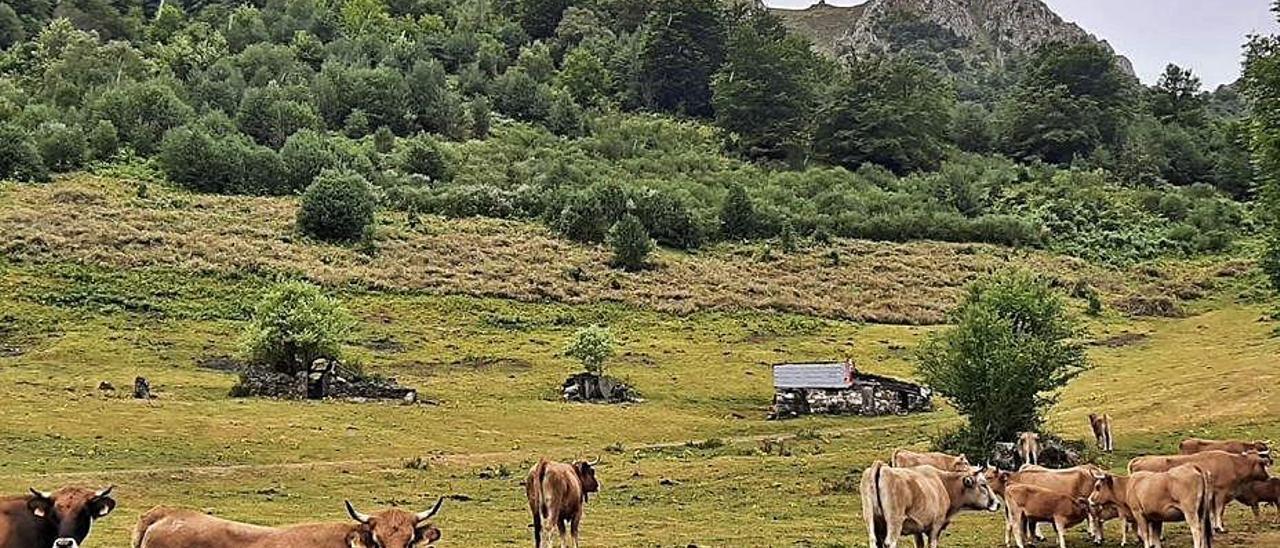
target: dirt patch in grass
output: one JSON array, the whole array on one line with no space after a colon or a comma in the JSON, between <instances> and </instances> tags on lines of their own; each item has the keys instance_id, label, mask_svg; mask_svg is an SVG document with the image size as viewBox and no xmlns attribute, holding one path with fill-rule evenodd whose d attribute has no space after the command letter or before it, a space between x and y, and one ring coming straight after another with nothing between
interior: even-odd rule
<instances>
[{"instance_id":1,"label":"dirt patch in grass","mask_svg":"<svg viewBox=\"0 0 1280 548\"><path fill-rule=\"evenodd\" d=\"M407 350L406 345L392 337L388 335L361 342L360 346L377 352L392 353L401 353Z\"/></svg>"},{"instance_id":2,"label":"dirt patch in grass","mask_svg":"<svg viewBox=\"0 0 1280 548\"><path fill-rule=\"evenodd\" d=\"M219 355L217 356L204 356L196 359L196 365L198 368L215 371L229 373L238 373L244 370L246 365L227 355Z\"/></svg>"},{"instance_id":3,"label":"dirt patch in grass","mask_svg":"<svg viewBox=\"0 0 1280 548\"><path fill-rule=\"evenodd\" d=\"M1111 348L1120 348L1140 344L1148 340L1151 336L1146 333L1137 333L1127 332L1092 341L1090 345Z\"/></svg>"},{"instance_id":4,"label":"dirt patch in grass","mask_svg":"<svg viewBox=\"0 0 1280 548\"><path fill-rule=\"evenodd\" d=\"M429 362L412 362L392 365L391 369L407 369L416 374L431 375L443 368L490 372L518 372L532 369L533 364L527 360L519 358L495 356L467 356L456 360Z\"/></svg>"}]
</instances>

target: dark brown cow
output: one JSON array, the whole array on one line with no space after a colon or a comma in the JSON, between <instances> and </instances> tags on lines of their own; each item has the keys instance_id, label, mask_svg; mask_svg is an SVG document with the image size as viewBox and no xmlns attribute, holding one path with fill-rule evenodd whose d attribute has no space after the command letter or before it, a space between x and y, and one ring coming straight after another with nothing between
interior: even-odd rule
<instances>
[{"instance_id":1,"label":"dark brown cow","mask_svg":"<svg viewBox=\"0 0 1280 548\"><path fill-rule=\"evenodd\" d=\"M1111 417L1107 414L1100 415L1096 414L1090 414L1089 418L1091 429L1094 435L1098 448L1105 452L1110 452L1114 451L1114 444L1112 436L1111 423Z\"/></svg>"},{"instance_id":2,"label":"dark brown cow","mask_svg":"<svg viewBox=\"0 0 1280 548\"><path fill-rule=\"evenodd\" d=\"M1213 525L1216 531L1222 533L1226 532L1224 521L1225 510L1236 489L1248 482L1264 480L1269 477L1267 468L1270 464L1270 457L1253 452L1245 453L1231 453L1213 450L1188 455L1139 457L1131 460L1128 468L1130 473L1141 471L1162 472L1187 464L1193 464L1210 473L1212 478Z\"/></svg>"},{"instance_id":3,"label":"dark brown cow","mask_svg":"<svg viewBox=\"0 0 1280 548\"><path fill-rule=\"evenodd\" d=\"M1010 524L1009 528L1016 531L1015 537L1018 548L1024 548L1028 541L1026 532L1029 526L1039 522L1053 523L1057 535L1059 547L1066 548L1066 529L1088 520L1092 520L1092 513L1087 499L1032 485L1022 484L1015 484L1008 487L1005 498Z\"/></svg>"},{"instance_id":4,"label":"dark brown cow","mask_svg":"<svg viewBox=\"0 0 1280 548\"><path fill-rule=\"evenodd\" d=\"M535 548L543 547L543 535L549 535L558 530L562 547L566 542L566 525L574 548L579 547L579 531L585 505L590 495L599 491L600 485L596 478L594 468L598 463L598 459L590 462L580 461L570 464L556 462L542 459L531 470L525 485L530 510L533 515L533 528Z\"/></svg>"},{"instance_id":5,"label":"dark brown cow","mask_svg":"<svg viewBox=\"0 0 1280 548\"><path fill-rule=\"evenodd\" d=\"M0 548L77 548L82 545L89 534L94 521L107 515L115 508L116 502L110 495L112 487L97 491L75 487L65 487L52 493L46 493L33 489L29 495L0 499Z\"/></svg>"},{"instance_id":6,"label":"dark brown cow","mask_svg":"<svg viewBox=\"0 0 1280 548\"><path fill-rule=\"evenodd\" d=\"M1182 441L1179 446L1180 454L1187 455L1210 451L1223 451L1231 453L1243 453L1252 451L1265 455L1269 455L1269 449L1267 442L1259 441L1227 440L1210 440L1191 438Z\"/></svg>"},{"instance_id":7,"label":"dark brown cow","mask_svg":"<svg viewBox=\"0 0 1280 548\"><path fill-rule=\"evenodd\" d=\"M932 548L936 548L941 536L955 515L964 510L980 510L995 511L999 509L999 501L987 483L984 469L956 472L942 471L930 466L907 468L890 467L878 460L863 473L860 487L863 511L871 548L897 548L900 537L904 535L914 535L917 546L923 547L927 538Z\"/></svg>"},{"instance_id":8,"label":"dark brown cow","mask_svg":"<svg viewBox=\"0 0 1280 548\"><path fill-rule=\"evenodd\" d=\"M1274 477L1264 481L1255 481L1247 483L1235 491L1235 500L1251 508L1255 518L1261 519L1260 503L1271 503L1276 510L1277 519L1280 523L1280 478Z\"/></svg>"},{"instance_id":9,"label":"dark brown cow","mask_svg":"<svg viewBox=\"0 0 1280 548\"><path fill-rule=\"evenodd\" d=\"M894 468L909 468L919 466L931 466L939 470L954 472L966 472L971 471L973 467L964 454L954 456L939 452L929 452L921 453L903 449L896 449L892 456L891 463Z\"/></svg>"},{"instance_id":10,"label":"dark brown cow","mask_svg":"<svg viewBox=\"0 0 1280 548\"><path fill-rule=\"evenodd\" d=\"M226 520L190 510L165 507L153 508L141 517L135 531L132 544L134 548L423 548L434 545L441 537L441 531L427 521L439 511L443 501L442 496L431 510L419 513L393 508L371 515L361 514L347 501L346 510L354 522L315 523L276 528L259 526Z\"/></svg>"},{"instance_id":11,"label":"dark brown cow","mask_svg":"<svg viewBox=\"0 0 1280 548\"><path fill-rule=\"evenodd\" d=\"M1094 506L1113 505L1119 508L1120 514L1134 518L1138 535L1146 548L1162 548L1162 523L1186 521L1191 532L1194 548L1211 548L1213 539L1211 493L1212 474L1193 464L1176 467L1166 472L1136 472L1127 477L1103 473L1097 474L1093 493L1089 496L1089 503Z\"/></svg>"}]
</instances>

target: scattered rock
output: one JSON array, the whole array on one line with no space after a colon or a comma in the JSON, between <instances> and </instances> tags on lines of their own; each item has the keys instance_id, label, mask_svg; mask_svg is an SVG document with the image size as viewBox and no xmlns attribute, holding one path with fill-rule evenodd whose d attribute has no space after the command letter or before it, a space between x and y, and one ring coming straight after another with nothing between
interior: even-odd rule
<instances>
[{"instance_id":1,"label":"scattered rock","mask_svg":"<svg viewBox=\"0 0 1280 548\"><path fill-rule=\"evenodd\" d=\"M20 348L16 347L4 346L0 346L0 358L15 357L21 356L23 352Z\"/></svg>"},{"instance_id":2,"label":"scattered rock","mask_svg":"<svg viewBox=\"0 0 1280 548\"><path fill-rule=\"evenodd\" d=\"M133 397L136 399L146 399L148 400L153 398L149 381L145 377L139 376L135 378Z\"/></svg>"},{"instance_id":3,"label":"scattered rock","mask_svg":"<svg viewBox=\"0 0 1280 548\"><path fill-rule=\"evenodd\" d=\"M570 377L563 383L561 391L563 398L568 401L595 403L637 403L643 401L631 387L624 383L611 377L583 372Z\"/></svg>"},{"instance_id":4,"label":"scattered rock","mask_svg":"<svg viewBox=\"0 0 1280 548\"><path fill-rule=\"evenodd\" d=\"M99 391L109 392L113 392L116 390L113 384L107 381L101 381L98 387Z\"/></svg>"},{"instance_id":5,"label":"scattered rock","mask_svg":"<svg viewBox=\"0 0 1280 548\"><path fill-rule=\"evenodd\" d=\"M1041 451L1038 459L1041 466L1052 468L1067 468L1083 464L1085 460L1083 456L1086 452L1087 448L1085 443L1077 440L1063 440L1055 437L1042 434L1040 438ZM1019 459L1014 442L997 443L992 458L991 464L1001 469L1008 470L1015 470L1023 464Z\"/></svg>"}]
</instances>

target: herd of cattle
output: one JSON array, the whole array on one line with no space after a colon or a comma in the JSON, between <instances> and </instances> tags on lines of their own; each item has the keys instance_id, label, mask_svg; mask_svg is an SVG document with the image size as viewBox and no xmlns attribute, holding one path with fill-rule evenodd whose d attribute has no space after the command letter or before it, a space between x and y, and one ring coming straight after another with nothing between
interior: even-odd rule
<instances>
[{"instance_id":1,"label":"herd of cattle","mask_svg":"<svg viewBox=\"0 0 1280 548\"><path fill-rule=\"evenodd\" d=\"M1250 506L1257 517L1262 501L1276 505L1280 517L1280 478L1269 477L1270 452L1266 442L1184 440L1179 455L1138 457L1129 462L1129 476L1114 475L1091 464L1055 470L1038 466L1038 437L1024 434L1017 442L1024 464L1017 472L972 466L965 456L897 450L888 465L878 461L863 472L860 492L871 548L896 548L902 536L914 536L917 548L935 548L954 516L966 510L1005 511L1005 543L1024 547L1032 535L1040 539L1038 525L1052 525L1060 548L1065 548L1066 530L1085 522L1093 542L1101 544L1106 521L1122 518L1122 546L1132 526L1146 548L1160 548L1164 523L1186 521L1196 548L1211 548L1214 534L1225 532L1224 509L1232 499ZM431 509L419 513L393 508L368 516L346 501L346 510L353 521L269 527L234 522L184 508L156 507L141 516L133 534L132 548L421 548L434 545L443 535L430 521L444 503L441 496ZM94 521L108 515L116 506L111 487L98 491L68 486L50 494L32 489L29 495L0 500L0 548L78 548L88 535ZM595 474L596 461L567 464L542 459L531 470L524 484L532 518L535 548L544 547L544 538L558 532L561 546L577 547L585 502L601 488ZM1090 417L1100 449L1112 450L1109 422Z\"/></svg>"},{"instance_id":2,"label":"herd of cattle","mask_svg":"<svg viewBox=\"0 0 1280 548\"><path fill-rule=\"evenodd\" d=\"M1178 455L1136 457L1129 462L1127 476L1113 474L1091 464L1056 470L1038 465L1038 436L1024 433L1016 443L1023 464L1016 472L972 466L964 455L953 456L942 453L917 453L899 449L888 464L878 461L863 472L860 489L870 548L897 548L900 537L913 535L917 547L937 548L941 536L957 513L968 510L996 512L1004 502L1005 545L1025 546L1032 535L1041 540L1037 527L1042 524L1054 527L1060 548L1066 548L1066 530L1084 523L1094 544L1102 544L1105 522L1121 518L1122 546L1127 544L1129 528L1133 528L1145 548L1161 548L1165 522L1187 522L1194 548L1211 548L1215 533L1225 533L1224 512L1233 499L1252 508L1255 517L1260 517L1260 503L1273 503L1280 518L1280 478L1271 477L1267 469L1273 462L1266 442L1187 439L1180 444ZM1109 421L1101 425L1099 417L1090 416L1100 449L1112 451Z\"/></svg>"}]
</instances>

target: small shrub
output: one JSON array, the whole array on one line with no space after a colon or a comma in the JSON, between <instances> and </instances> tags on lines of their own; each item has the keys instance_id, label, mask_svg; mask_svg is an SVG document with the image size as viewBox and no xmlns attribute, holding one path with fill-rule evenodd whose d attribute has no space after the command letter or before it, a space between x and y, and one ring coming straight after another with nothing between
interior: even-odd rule
<instances>
[{"instance_id":1,"label":"small shrub","mask_svg":"<svg viewBox=\"0 0 1280 548\"><path fill-rule=\"evenodd\" d=\"M789 221L784 221L779 236L780 245L783 252L789 254L794 253L798 251L798 245L795 231L792 225Z\"/></svg>"},{"instance_id":2,"label":"small shrub","mask_svg":"<svg viewBox=\"0 0 1280 548\"><path fill-rule=\"evenodd\" d=\"M756 235L759 229L760 223L754 204L742 186L734 185L730 190L720 210L720 226L723 237L730 239L747 239Z\"/></svg>"},{"instance_id":3,"label":"small shrub","mask_svg":"<svg viewBox=\"0 0 1280 548\"><path fill-rule=\"evenodd\" d=\"M627 214L610 229L608 239L613 251L613 266L632 272L638 271L644 268L648 255L653 251L653 243L642 222L633 215Z\"/></svg>"},{"instance_id":4,"label":"small shrub","mask_svg":"<svg viewBox=\"0 0 1280 548\"><path fill-rule=\"evenodd\" d=\"M108 120L98 120L87 136L89 160L102 162L107 161L115 156L119 148L119 137L115 125Z\"/></svg>"},{"instance_id":5,"label":"small shrub","mask_svg":"<svg viewBox=\"0 0 1280 548\"><path fill-rule=\"evenodd\" d=\"M288 281L273 286L257 305L243 335L244 352L251 363L267 366L278 372L291 375L307 367L318 358L340 359L340 345L354 325L353 319L337 300L324 294L319 287L302 281Z\"/></svg>"},{"instance_id":6,"label":"small shrub","mask_svg":"<svg viewBox=\"0 0 1280 548\"><path fill-rule=\"evenodd\" d=\"M1280 229L1272 229L1271 233L1266 241L1262 257L1259 259L1260 266L1270 283L1273 290L1280 292Z\"/></svg>"},{"instance_id":7,"label":"small shrub","mask_svg":"<svg viewBox=\"0 0 1280 548\"><path fill-rule=\"evenodd\" d=\"M374 148L380 154L389 154L394 150L396 142L396 137L392 131L386 126L381 126L374 134Z\"/></svg>"},{"instance_id":8,"label":"small shrub","mask_svg":"<svg viewBox=\"0 0 1280 548\"><path fill-rule=\"evenodd\" d=\"M614 354L614 342L611 332L606 328L595 325L577 330L564 352L566 356L580 361L587 372L597 375L602 375L605 370L605 361Z\"/></svg>"},{"instance_id":9,"label":"small shrub","mask_svg":"<svg viewBox=\"0 0 1280 548\"><path fill-rule=\"evenodd\" d=\"M370 184L361 175L348 171L323 171L304 192L297 218L298 228L304 233L326 241L351 241L361 238L374 219L375 201Z\"/></svg>"},{"instance_id":10,"label":"small shrub","mask_svg":"<svg viewBox=\"0 0 1280 548\"><path fill-rule=\"evenodd\" d=\"M13 179L21 181L28 181L41 182L49 180L49 175L45 165L40 155L28 134L19 127L8 124L0 124L0 178Z\"/></svg>"},{"instance_id":11,"label":"small shrub","mask_svg":"<svg viewBox=\"0 0 1280 548\"><path fill-rule=\"evenodd\" d=\"M44 164L50 169L56 172L68 172L82 167L86 160L88 145L85 135L78 127L55 122L42 124L37 131L37 139L36 144Z\"/></svg>"},{"instance_id":12,"label":"small shrub","mask_svg":"<svg viewBox=\"0 0 1280 548\"><path fill-rule=\"evenodd\" d=\"M399 153L398 162L399 168L406 173L427 176L432 182L449 182L452 178L452 170L445 152L437 140L427 134L405 141Z\"/></svg>"}]
</instances>

